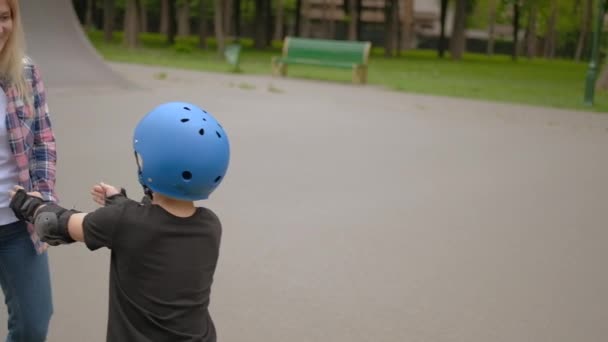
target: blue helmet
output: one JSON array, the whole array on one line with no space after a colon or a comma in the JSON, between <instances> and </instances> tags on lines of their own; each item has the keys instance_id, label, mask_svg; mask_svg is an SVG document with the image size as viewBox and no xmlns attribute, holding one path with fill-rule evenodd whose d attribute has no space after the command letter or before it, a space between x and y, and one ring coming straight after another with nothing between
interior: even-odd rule
<instances>
[{"instance_id":1,"label":"blue helmet","mask_svg":"<svg viewBox=\"0 0 608 342\"><path fill-rule=\"evenodd\" d=\"M206 199L216 189L223 179L228 167L230 154L229 141L227 135L220 124L206 111L192 104L183 102L170 102L158 106L140 120L134 132L133 145L137 160L139 171L139 180L143 187L173 198L192 201Z\"/></svg>"}]
</instances>

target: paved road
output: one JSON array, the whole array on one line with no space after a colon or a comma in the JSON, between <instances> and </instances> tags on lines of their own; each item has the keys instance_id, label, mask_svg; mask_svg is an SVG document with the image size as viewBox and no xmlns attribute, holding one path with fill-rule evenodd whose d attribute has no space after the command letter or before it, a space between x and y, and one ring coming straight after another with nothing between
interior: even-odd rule
<instances>
[{"instance_id":1,"label":"paved road","mask_svg":"<svg viewBox=\"0 0 608 342\"><path fill-rule=\"evenodd\" d=\"M603 342L608 334L608 277L604 263L608 258L608 181L608 116L595 114L403 94L375 88L266 77L202 73L113 64L118 73L142 87L128 92L106 88L53 88L49 95L59 148L58 189L64 205L89 210L94 207L88 196L89 186L101 180L123 186L132 194L140 195L130 143L132 127L145 112L162 101L185 100L202 105L223 123L232 141L232 160L227 180L207 204L219 214L225 226L221 258L213 291L211 308L221 341L448 342ZM106 335L108 252L92 253L77 245L50 250L56 310L49 341L102 341ZM163 71L167 79L155 79Z\"/></svg>"}]
</instances>

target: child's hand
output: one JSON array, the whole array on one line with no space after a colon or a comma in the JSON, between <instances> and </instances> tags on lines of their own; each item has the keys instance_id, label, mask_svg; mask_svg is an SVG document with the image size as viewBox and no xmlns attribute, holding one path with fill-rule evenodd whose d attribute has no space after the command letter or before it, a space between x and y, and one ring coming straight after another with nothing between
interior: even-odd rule
<instances>
[{"instance_id":1,"label":"child's hand","mask_svg":"<svg viewBox=\"0 0 608 342\"><path fill-rule=\"evenodd\" d=\"M93 201L102 206L106 206L105 205L106 198L120 193L120 190L113 186L102 182L92 187L91 192Z\"/></svg>"}]
</instances>

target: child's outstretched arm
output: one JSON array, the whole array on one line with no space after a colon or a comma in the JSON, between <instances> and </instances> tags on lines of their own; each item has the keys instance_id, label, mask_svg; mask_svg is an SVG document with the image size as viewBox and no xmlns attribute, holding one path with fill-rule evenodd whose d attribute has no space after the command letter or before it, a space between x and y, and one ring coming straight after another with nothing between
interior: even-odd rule
<instances>
[{"instance_id":1,"label":"child's outstretched arm","mask_svg":"<svg viewBox=\"0 0 608 342\"><path fill-rule=\"evenodd\" d=\"M68 210L54 203L46 202L35 193L26 193L23 188L17 187L10 193L11 197L10 206L18 218L33 223L41 240L53 246L72 243L76 241L85 242L90 249L95 249L102 247L112 248L113 232L120 207L112 205L128 201L124 193L111 186L105 185L109 196L104 195L106 206L91 213L83 213L76 210Z\"/></svg>"},{"instance_id":2,"label":"child's outstretched arm","mask_svg":"<svg viewBox=\"0 0 608 342\"><path fill-rule=\"evenodd\" d=\"M82 224L84 217L88 214L73 210L68 210L56 204L47 202L40 198L37 193L26 193L24 189L20 187L15 187L10 193L11 198L10 207L18 218L34 224L36 230L42 241L54 246L64 244L72 243L76 241L84 241Z\"/></svg>"}]
</instances>

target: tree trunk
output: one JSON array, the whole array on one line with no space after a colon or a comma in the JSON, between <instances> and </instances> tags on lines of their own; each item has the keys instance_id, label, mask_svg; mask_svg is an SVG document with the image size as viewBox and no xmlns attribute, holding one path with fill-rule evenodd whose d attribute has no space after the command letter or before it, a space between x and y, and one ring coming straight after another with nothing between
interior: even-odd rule
<instances>
[{"instance_id":1,"label":"tree trunk","mask_svg":"<svg viewBox=\"0 0 608 342\"><path fill-rule=\"evenodd\" d=\"M385 23L385 38L384 36L385 44L385 56L390 57L394 55L395 50L395 46L396 26L394 13L396 12L396 0L386 0L385 3L384 13Z\"/></svg>"},{"instance_id":2,"label":"tree trunk","mask_svg":"<svg viewBox=\"0 0 608 342\"><path fill-rule=\"evenodd\" d=\"M537 30L537 21L538 7L536 2L531 2L528 15L528 19L526 39L526 54L528 58L532 58L536 56Z\"/></svg>"},{"instance_id":3,"label":"tree trunk","mask_svg":"<svg viewBox=\"0 0 608 342\"><path fill-rule=\"evenodd\" d=\"M272 18L273 14L272 9L272 0L268 0L268 2L265 8L266 12L266 33L265 31L266 46L271 46L272 42L273 25Z\"/></svg>"},{"instance_id":4,"label":"tree trunk","mask_svg":"<svg viewBox=\"0 0 608 342\"><path fill-rule=\"evenodd\" d=\"M512 23L513 29L513 42L512 59L515 60L517 59L519 50L518 41L519 43L519 16L520 6L518 0L516 0L513 4L513 19Z\"/></svg>"},{"instance_id":5,"label":"tree trunk","mask_svg":"<svg viewBox=\"0 0 608 342\"><path fill-rule=\"evenodd\" d=\"M125 29L124 38L124 44L129 48L133 48L137 47L138 43L139 24L138 15L139 0L126 0L125 17L125 21L124 25Z\"/></svg>"},{"instance_id":6,"label":"tree trunk","mask_svg":"<svg viewBox=\"0 0 608 342\"><path fill-rule=\"evenodd\" d=\"M584 49L591 29L593 9L592 11L593 0L586 0L583 12L581 23L581 29L579 37L575 54L575 60L580 62L582 55Z\"/></svg>"},{"instance_id":7,"label":"tree trunk","mask_svg":"<svg viewBox=\"0 0 608 342\"><path fill-rule=\"evenodd\" d=\"M269 0L255 0L255 32L254 47L257 49L264 49L267 45L267 20L268 22L267 14L268 12L266 6L270 5L269 4Z\"/></svg>"},{"instance_id":8,"label":"tree trunk","mask_svg":"<svg viewBox=\"0 0 608 342\"><path fill-rule=\"evenodd\" d=\"M487 55L490 56L494 55L495 36L496 14L497 8L497 0L489 0L489 17L488 34Z\"/></svg>"},{"instance_id":9,"label":"tree trunk","mask_svg":"<svg viewBox=\"0 0 608 342\"><path fill-rule=\"evenodd\" d=\"M283 35L284 15L284 11L283 0L277 0L277 10L275 24L274 40L279 41L283 39Z\"/></svg>"},{"instance_id":10,"label":"tree trunk","mask_svg":"<svg viewBox=\"0 0 608 342\"><path fill-rule=\"evenodd\" d=\"M224 35L229 36L233 35L233 15L234 13L232 9L233 5L233 0L224 0L224 7L223 11L224 15L224 19L223 23L224 27Z\"/></svg>"},{"instance_id":11,"label":"tree trunk","mask_svg":"<svg viewBox=\"0 0 608 342\"><path fill-rule=\"evenodd\" d=\"M440 58L444 58L446 47L446 36L445 31L447 11L448 4L448 0L441 0L440 7L440 35L438 45L438 55Z\"/></svg>"},{"instance_id":12,"label":"tree trunk","mask_svg":"<svg viewBox=\"0 0 608 342\"><path fill-rule=\"evenodd\" d=\"M302 12L301 16L303 17L301 21L301 25L300 34L303 37L310 37L310 18L309 20L310 8L311 6L309 0L301 0L302 2L302 9L301 13Z\"/></svg>"},{"instance_id":13,"label":"tree trunk","mask_svg":"<svg viewBox=\"0 0 608 342\"><path fill-rule=\"evenodd\" d=\"M401 42L402 37L401 34L400 9L400 0L394 0L393 3L392 15L393 35L393 40L392 44L394 49L394 55L399 57L402 45Z\"/></svg>"},{"instance_id":14,"label":"tree trunk","mask_svg":"<svg viewBox=\"0 0 608 342\"><path fill-rule=\"evenodd\" d=\"M348 35L348 39L353 41L357 40L357 18L358 14L357 7L357 0L348 0L349 2L349 10Z\"/></svg>"},{"instance_id":15,"label":"tree trunk","mask_svg":"<svg viewBox=\"0 0 608 342\"><path fill-rule=\"evenodd\" d=\"M160 33L165 35L169 35L169 27L170 23L169 22L170 10L169 8L170 4L170 0L161 0L160 3L161 4L160 11ZM201 0L202 3L203 0Z\"/></svg>"},{"instance_id":16,"label":"tree trunk","mask_svg":"<svg viewBox=\"0 0 608 342\"><path fill-rule=\"evenodd\" d=\"M215 33L217 44L217 48L218 56L223 57L223 53L225 48L223 27L224 27L222 22L223 18L222 7L222 0L214 0L214 8L215 12L214 17L214 25Z\"/></svg>"},{"instance_id":17,"label":"tree trunk","mask_svg":"<svg viewBox=\"0 0 608 342\"><path fill-rule=\"evenodd\" d=\"M172 45L175 43L175 38L177 30L176 25L176 4L177 0L169 0L168 3L168 34L167 32L168 43Z\"/></svg>"},{"instance_id":18,"label":"tree trunk","mask_svg":"<svg viewBox=\"0 0 608 342\"><path fill-rule=\"evenodd\" d=\"M391 12L391 5L392 0L385 0L384 3L384 54L386 58L392 56L391 35L391 22L390 18L392 17Z\"/></svg>"},{"instance_id":19,"label":"tree trunk","mask_svg":"<svg viewBox=\"0 0 608 342\"><path fill-rule=\"evenodd\" d=\"M296 0L295 9L295 20L294 35L298 37L301 33L301 24L302 18L301 14L302 10L302 1L305 1L303 0Z\"/></svg>"},{"instance_id":20,"label":"tree trunk","mask_svg":"<svg viewBox=\"0 0 608 342\"><path fill-rule=\"evenodd\" d=\"M199 46L202 50L207 48L207 44L206 42L208 34L207 29L207 4L205 0L200 0L199 3Z\"/></svg>"},{"instance_id":21,"label":"tree trunk","mask_svg":"<svg viewBox=\"0 0 608 342\"><path fill-rule=\"evenodd\" d=\"M148 32L148 19L146 1L148 0L140 0L140 19L141 29L140 27L141 32Z\"/></svg>"},{"instance_id":22,"label":"tree trunk","mask_svg":"<svg viewBox=\"0 0 608 342\"><path fill-rule=\"evenodd\" d=\"M466 26L466 7L467 3L466 0L456 0L453 28L450 43L450 53L453 60L460 60L464 54L466 43L465 30Z\"/></svg>"},{"instance_id":23,"label":"tree trunk","mask_svg":"<svg viewBox=\"0 0 608 342\"><path fill-rule=\"evenodd\" d=\"M113 37L114 23L114 9L115 7L114 0L104 0L104 41L111 42Z\"/></svg>"},{"instance_id":24,"label":"tree trunk","mask_svg":"<svg viewBox=\"0 0 608 342\"><path fill-rule=\"evenodd\" d=\"M188 36L190 33L190 26L189 20L190 16L189 9L189 0L183 0L179 2L177 10L177 36Z\"/></svg>"},{"instance_id":25,"label":"tree trunk","mask_svg":"<svg viewBox=\"0 0 608 342\"><path fill-rule=\"evenodd\" d=\"M241 0L235 0L233 8L234 12L234 25L235 33L234 31L235 36L235 40L239 41L241 34Z\"/></svg>"},{"instance_id":26,"label":"tree trunk","mask_svg":"<svg viewBox=\"0 0 608 342\"><path fill-rule=\"evenodd\" d=\"M87 0L86 5L85 28L89 29L93 29L95 25L94 24L94 14L96 5L96 1L94 0Z\"/></svg>"},{"instance_id":27,"label":"tree trunk","mask_svg":"<svg viewBox=\"0 0 608 342\"><path fill-rule=\"evenodd\" d=\"M325 12L326 16L327 30L327 34L329 39L333 39L336 38L336 22L334 19L334 15L336 11L336 5L333 0L324 0L327 5L327 11Z\"/></svg>"},{"instance_id":28,"label":"tree trunk","mask_svg":"<svg viewBox=\"0 0 608 342\"><path fill-rule=\"evenodd\" d=\"M402 15L403 19L402 28L402 45L405 50L409 49L414 48L414 41L415 37L414 26L414 0L404 0L401 10Z\"/></svg>"},{"instance_id":29,"label":"tree trunk","mask_svg":"<svg viewBox=\"0 0 608 342\"><path fill-rule=\"evenodd\" d=\"M558 7L557 0L551 0L551 13L547 25L547 32L545 42L544 50L544 54L545 58L549 58L550 59L554 58L555 54L556 42L556 25L557 21Z\"/></svg>"}]
</instances>

